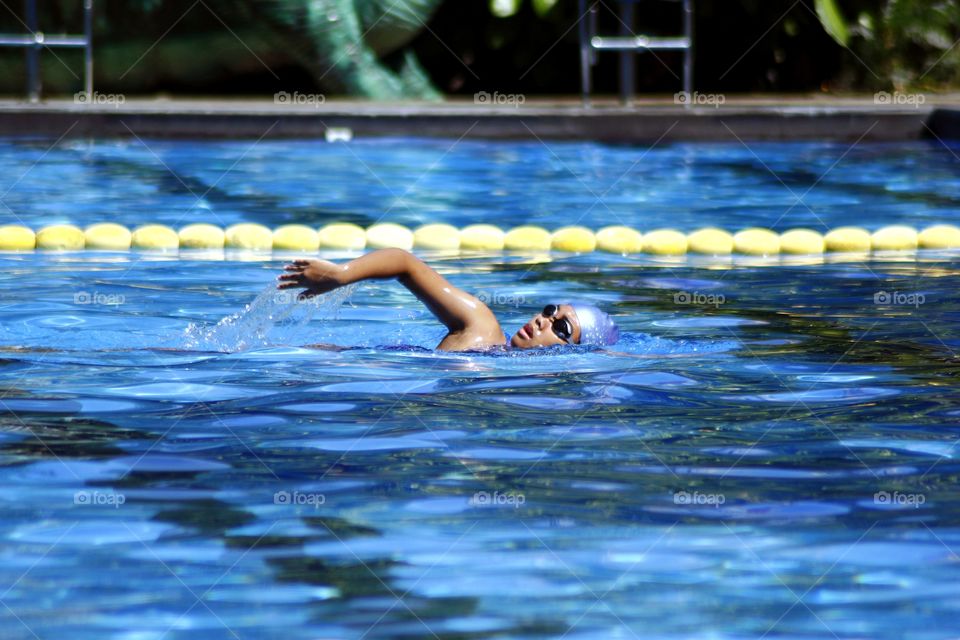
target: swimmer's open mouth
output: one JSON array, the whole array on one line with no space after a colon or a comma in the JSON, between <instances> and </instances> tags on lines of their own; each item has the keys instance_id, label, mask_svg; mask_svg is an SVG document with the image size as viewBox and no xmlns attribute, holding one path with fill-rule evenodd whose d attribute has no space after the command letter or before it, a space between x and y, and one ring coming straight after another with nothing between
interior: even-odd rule
<instances>
[{"instance_id":1,"label":"swimmer's open mouth","mask_svg":"<svg viewBox=\"0 0 960 640\"><path fill-rule=\"evenodd\" d=\"M530 329L528 327L531 325L527 324L520 328L517 333L519 336L525 339L530 339L532 334Z\"/></svg>"}]
</instances>

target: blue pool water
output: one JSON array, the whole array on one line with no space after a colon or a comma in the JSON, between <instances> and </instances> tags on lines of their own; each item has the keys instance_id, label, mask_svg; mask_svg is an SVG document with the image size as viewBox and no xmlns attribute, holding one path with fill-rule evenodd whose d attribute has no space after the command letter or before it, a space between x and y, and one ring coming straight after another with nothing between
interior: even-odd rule
<instances>
[{"instance_id":1,"label":"blue pool water","mask_svg":"<svg viewBox=\"0 0 960 640\"><path fill-rule=\"evenodd\" d=\"M268 290L283 260L242 254L169 256L90 252L0 255L0 638L153 639L284 638L952 638L960 611L960 521L957 366L960 265L952 252L794 261L772 266L753 260L658 260L644 257L537 255L423 256L461 287L487 297L509 333L547 301L586 296L614 313L625 335L614 348L482 355L433 352L443 331L401 286L378 281L309 305ZM0 222L231 222L425 221L564 224L582 217L589 226L622 222L636 226L721 227L912 223L956 221L960 160L938 143L891 145L680 145L651 149L580 144L496 144L402 139L330 145L310 142L5 142L0 149Z\"/></svg>"}]
</instances>

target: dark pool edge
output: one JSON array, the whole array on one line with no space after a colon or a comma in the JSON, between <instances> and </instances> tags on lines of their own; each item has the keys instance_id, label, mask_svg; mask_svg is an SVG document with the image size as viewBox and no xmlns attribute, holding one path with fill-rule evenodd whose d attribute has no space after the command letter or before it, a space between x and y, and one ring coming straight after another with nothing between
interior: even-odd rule
<instances>
[{"instance_id":1,"label":"dark pool edge","mask_svg":"<svg viewBox=\"0 0 960 640\"><path fill-rule=\"evenodd\" d=\"M168 101L140 100L111 105L78 105L68 101L33 104L0 100L0 136L200 138L322 138L330 128L349 128L355 137L398 136L420 136L501 140L590 140L611 142L796 140L895 141L937 137L960 138L960 104L924 106L916 108L856 103L750 103L687 109L677 105L650 104L628 109L608 106L590 109L568 104L525 105L519 108L486 107L470 104L422 104L332 103L316 108L279 105L257 101Z\"/></svg>"}]
</instances>

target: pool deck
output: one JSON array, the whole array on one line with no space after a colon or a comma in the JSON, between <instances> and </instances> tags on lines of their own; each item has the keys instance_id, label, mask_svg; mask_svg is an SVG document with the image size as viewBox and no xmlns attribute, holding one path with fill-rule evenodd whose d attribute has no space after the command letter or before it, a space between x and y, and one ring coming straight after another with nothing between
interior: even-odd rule
<instances>
[{"instance_id":1,"label":"pool deck","mask_svg":"<svg viewBox=\"0 0 960 640\"><path fill-rule=\"evenodd\" d=\"M328 129L348 128L355 137L409 135L482 139L561 139L632 143L686 140L714 141L759 140L807 140L890 141L929 138L960 138L960 94L928 95L902 104L876 103L873 94L843 97L821 95L713 97L713 105L687 107L675 103L673 96L643 97L627 108L610 99L597 100L587 109L575 98L527 99L519 106L477 104L471 99L452 99L439 103L384 103L330 99L318 104L275 103L273 97L224 99L180 98L129 98L97 93L99 104L76 103L72 97L48 100L34 104L14 99L0 99L0 136L36 135L61 137L240 138L323 138Z\"/></svg>"}]
</instances>

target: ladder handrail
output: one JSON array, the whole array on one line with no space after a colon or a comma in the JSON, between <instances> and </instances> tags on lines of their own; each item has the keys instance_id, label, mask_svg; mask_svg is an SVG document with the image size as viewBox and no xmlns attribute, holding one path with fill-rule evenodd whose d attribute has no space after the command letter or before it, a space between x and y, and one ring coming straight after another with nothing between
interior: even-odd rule
<instances>
[{"instance_id":1,"label":"ladder handrail","mask_svg":"<svg viewBox=\"0 0 960 640\"><path fill-rule=\"evenodd\" d=\"M637 51L674 50L684 51L682 89L688 94L692 94L694 37L693 32L693 0L673 0L682 3L683 21L683 35L676 37L658 37L633 34L633 7L640 0L618 0L621 4L620 35L614 36L598 36L597 31L597 8L604 3L595 0L578 0L578 27L580 46L582 98L584 106L590 107L591 81L591 67L596 63L596 51L620 51L621 68L620 73L621 92L623 103L629 105L632 99L634 79L633 58Z\"/></svg>"},{"instance_id":2,"label":"ladder handrail","mask_svg":"<svg viewBox=\"0 0 960 640\"><path fill-rule=\"evenodd\" d=\"M84 90L88 97L93 94L93 0L83 0L84 24L84 35L47 35L38 29L36 0L25 0L26 19L23 25L28 29L26 34L0 34L0 47L26 47L27 92L30 102L39 102L42 86L42 79L40 73L39 55L42 48L62 47L67 48L84 48Z\"/></svg>"},{"instance_id":3,"label":"ladder handrail","mask_svg":"<svg viewBox=\"0 0 960 640\"><path fill-rule=\"evenodd\" d=\"M632 37L626 37L620 36L608 37L594 36L590 41L592 48L600 50L638 50L642 49L649 50L685 50L691 46L691 40L685 37L652 37L640 35Z\"/></svg>"}]
</instances>

